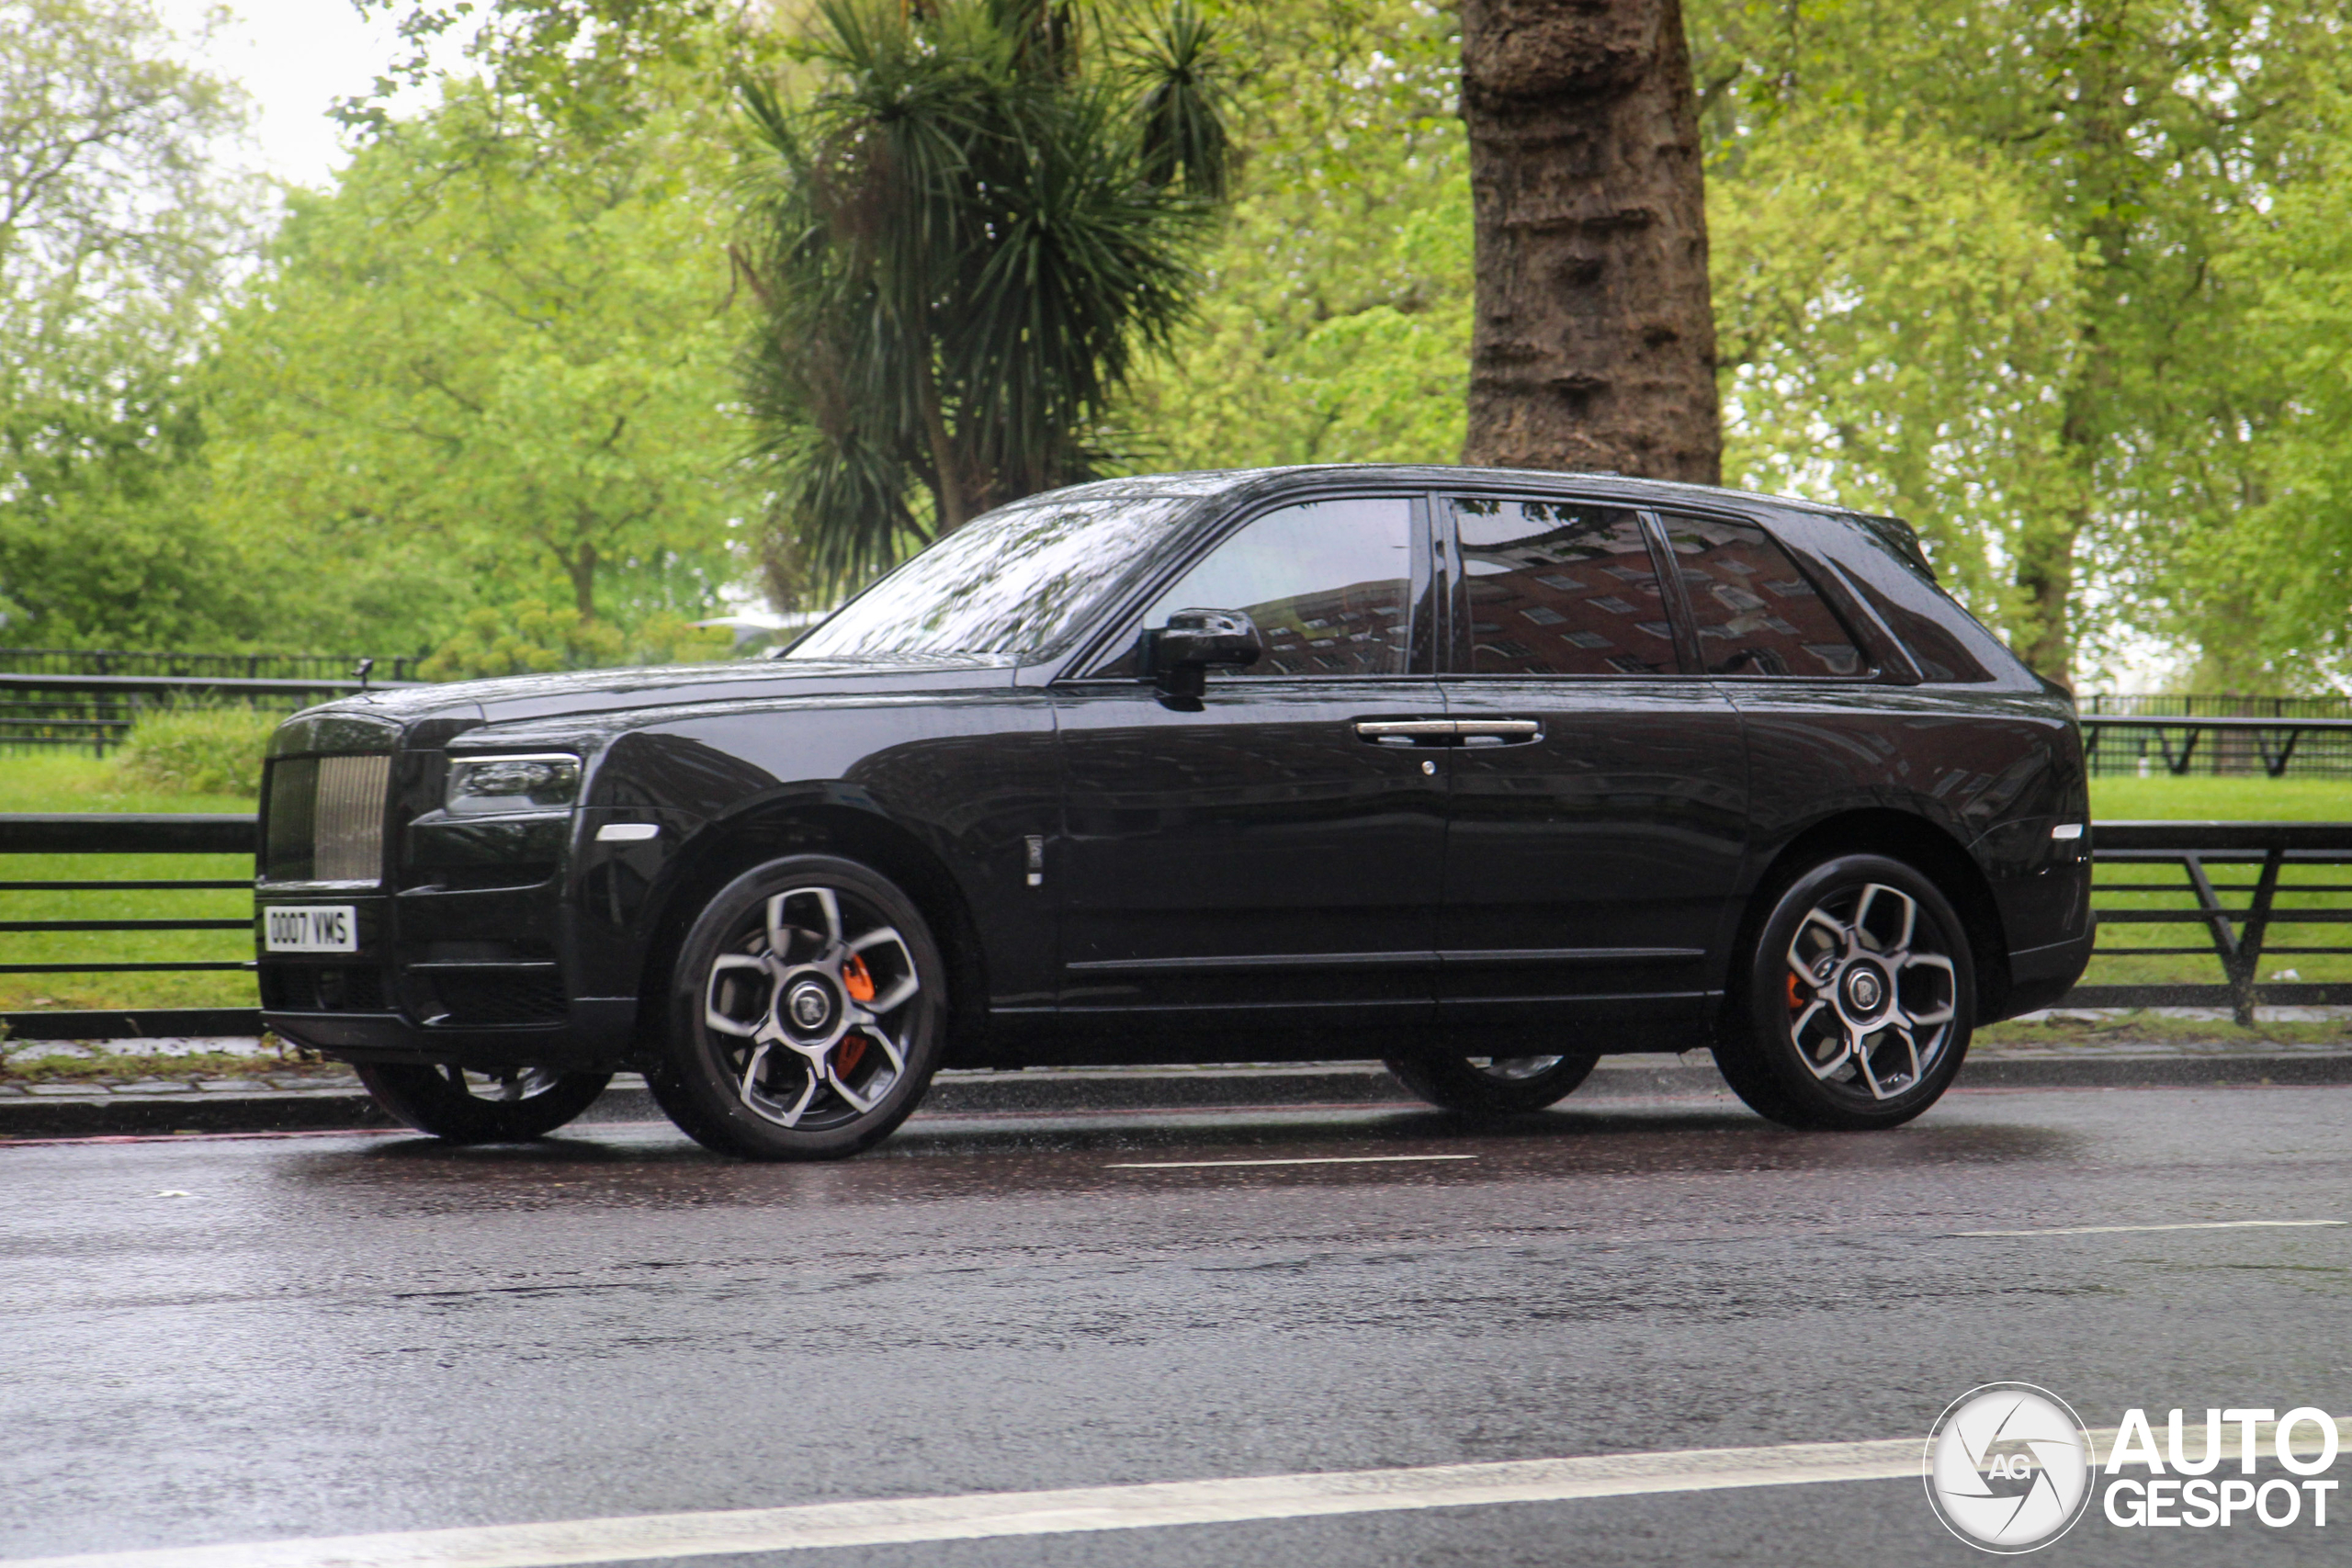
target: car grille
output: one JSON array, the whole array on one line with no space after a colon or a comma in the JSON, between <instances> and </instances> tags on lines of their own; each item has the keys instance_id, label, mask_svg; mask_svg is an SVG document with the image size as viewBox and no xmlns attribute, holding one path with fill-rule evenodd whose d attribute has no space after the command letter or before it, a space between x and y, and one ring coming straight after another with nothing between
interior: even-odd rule
<instances>
[{"instance_id":1,"label":"car grille","mask_svg":"<svg viewBox=\"0 0 2352 1568\"><path fill-rule=\"evenodd\" d=\"M383 834L390 758L384 754L284 759L271 764L269 784L267 836L262 874L269 881L319 881L374 884L382 878Z\"/></svg>"},{"instance_id":2,"label":"car grille","mask_svg":"<svg viewBox=\"0 0 2352 1568\"><path fill-rule=\"evenodd\" d=\"M295 1012L345 1011L379 1012L386 1010L383 976L378 969L347 965L303 965L266 964L258 970L262 1000L265 1010Z\"/></svg>"}]
</instances>

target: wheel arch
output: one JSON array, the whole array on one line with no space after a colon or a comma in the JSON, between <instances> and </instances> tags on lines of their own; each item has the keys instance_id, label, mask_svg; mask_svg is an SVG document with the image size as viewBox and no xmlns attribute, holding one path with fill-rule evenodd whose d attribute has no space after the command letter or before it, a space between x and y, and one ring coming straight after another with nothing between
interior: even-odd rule
<instances>
[{"instance_id":1,"label":"wheel arch","mask_svg":"<svg viewBox=\"0 0 2352 1568\"><path fill-rule=\"evenodd\" d=\"M831 802L795 801L771 804L709 826L691 839L650 922L640 969L638 1045L641 1053L656 1053L672 971L686 933L707 901L737 875L765 862L797 853L829 853L865 864L902 888L931 925L947 964L950 997L949 1065L959 1065L978 1038L977 1027L986 1017L986 965L976 920L963 891L944 861L911 829L873 810Z\"/></svg>"},{"instance_id":2,"label":"wheel arch","mask_svg":"<svg viewBox=\"0 0 2352 1568\"><path fill-rule=\"evenodd\" d=\"M1846 811L1809 825L1781 848L1764 870L1742 916L1736 953L1745 955L1773 898L1808 867L1838 853L1876 853L1904 862L1928 877L1951 900L1966 928L1976 977L1977 1017L1996 1018L2011 987L2005 926L1986 875L1958 840L1926 818L1887 807Z\"/></svg>"}]
</instances>

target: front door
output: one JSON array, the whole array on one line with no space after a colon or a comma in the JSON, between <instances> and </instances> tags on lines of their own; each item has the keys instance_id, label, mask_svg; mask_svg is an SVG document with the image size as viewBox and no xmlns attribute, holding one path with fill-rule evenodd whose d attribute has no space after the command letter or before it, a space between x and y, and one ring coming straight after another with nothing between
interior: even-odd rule
<instances>
[{"instance_id":1,"label":"front door","mask_svg":"<svg viewBox=\"0 0 2352 1568\"><path fill-rule=\"evenodd\" d=\"M1181 1028L1192 1055L1214 1055L1220 1030L1237 1055L1306 1053L1306 1033L1421 1021L1430 1011L1449 749L1412 728L1443 716L1443 698L1432 676L1424 506L1414 498L1369 495L1288 504L1247 521L1160 593L1088 676L1055 688L1066 781L1065 835L1048 860L1062 891L1063 1019L1073 1027ZM1139 675L1139 637L1186 608L1243 609L1257 622L1268 651L1250 670L1211 672L1202 698L1170 697Z\"/></svg>"},{"instance_id":2,"label":"front door","mask_svg":"<svg viewBox=\"0 0 2352 1568\"><path fill-rule=\"evenodd\" d=\"M1459 732L1440 942L1442 1021L1457 1044L1481 1028L1532 1029L1557 1040L1629 1048L1688 1046L1722 982L1720 970L1746 838L1747 767L1737 711L1711 683L1682 672L1679 642L1647 525L1634 509L1545 500L1470 497L1454 502L1449 568L1455 610L1446 680L1448 711Z\"/></svg>"}]
</instances>

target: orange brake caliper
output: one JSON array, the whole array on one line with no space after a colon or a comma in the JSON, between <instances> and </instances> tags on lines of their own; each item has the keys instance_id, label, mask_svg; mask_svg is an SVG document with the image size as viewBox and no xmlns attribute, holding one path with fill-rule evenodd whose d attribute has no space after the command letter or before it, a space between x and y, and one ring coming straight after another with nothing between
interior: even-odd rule
<instances>
[{"instance_id":1,"label":"orange brake caliper","mask_svg":"<svg viewBox=\"0 0 2352 1568\"><path fill-rule=\"evenodd\" d=\"M842 970L843 987L851 998L862 1004L873 1002L877 989L861 956L852 953L844 962ZM844 1037L836 1049L835 1073L843 1076L853 1071L862 1057L869 1043L863 1035L852 1034Z\"/></svg>"}]
</instances>

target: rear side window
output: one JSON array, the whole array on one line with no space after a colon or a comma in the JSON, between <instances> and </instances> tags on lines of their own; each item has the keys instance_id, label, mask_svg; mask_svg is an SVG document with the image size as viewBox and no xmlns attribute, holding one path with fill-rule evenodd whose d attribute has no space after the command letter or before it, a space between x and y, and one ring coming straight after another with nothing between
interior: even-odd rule
<instances>
[{"instance_id":1,"label":"rear side window","mask_svg":"<svg viewBox=\"0 0 2352 1568\"><path fill-rule=\"evenodd\" d=\"M1660 516L1691 612L1703 668L1710 675L1793 678L1849 677L1864 673L1865 660L1834 612L1785 551L1753 524L1667 514Z\"/></svg>"},{"instance_id":2,"label":"rear side window","mask_svg":"<svg viewBox=\"0 0 2352 1568\"><path fill-rule=\"evenodd\" d=\"M1403 497L1348 497L1306 502L1270 512L1243 525L1156 599L1140 622L1142 632L1164 627L1170 615L1185 609L1235 609L1248 613L1261 631L1266 653L1256 664L1224 678L1390 676L1407 673L1412 652L1414 502ZM1096 676L1134 676L1139 672L1140 638L1090 672Z\"/></svg>"},{"instance_id":3,"label":"rear side window","mask_svg":"<svg viewBox=\"0 0 2352 1568\"><path fill-rule=\"evenodd\" d=\"M1458 550L1463 570L1468 671L1477 675L1646 676L1675 671L1674 635L1649 547L1635 511L1566 502L1463 498L1453 502Z\"/></svg>"}]
</instances>

